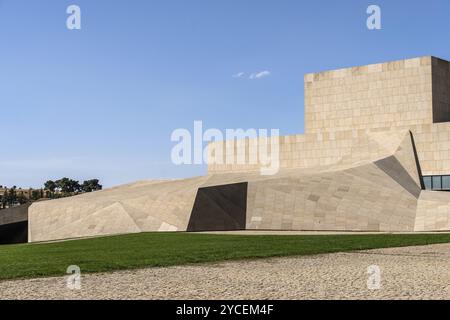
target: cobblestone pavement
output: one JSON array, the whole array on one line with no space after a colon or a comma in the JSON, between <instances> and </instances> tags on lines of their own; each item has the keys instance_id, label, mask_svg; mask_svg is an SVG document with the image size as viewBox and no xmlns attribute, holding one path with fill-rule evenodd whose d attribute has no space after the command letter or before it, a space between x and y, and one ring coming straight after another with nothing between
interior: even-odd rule
<instances>
[{"instance_id":1,"label":"cobblestone pavement","mask_svg":"<svg viewBox=\"0 0 450 320\"><path fill-rule=\"evenodd\" d=\"M276 258L259 260L227 262L221 263L163 268L153 268L129 271L82 275L81 290L68 290L66 284L67 277L48 278L0 282L0 298L5 299L450 299L450 243L437 245L373 250L299 257ZM367 271L373 264L381 269L380 290L368 290L368 282L376 285L377 277Z\"/></svg>"}]
</instances>

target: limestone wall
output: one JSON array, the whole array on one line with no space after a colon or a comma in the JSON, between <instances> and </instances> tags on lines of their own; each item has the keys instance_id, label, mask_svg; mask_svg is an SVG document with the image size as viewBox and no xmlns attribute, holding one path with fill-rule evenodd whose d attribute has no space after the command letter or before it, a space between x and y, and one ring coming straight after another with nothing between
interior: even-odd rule
<instances>
[{"instance_id":1,"label":"limestone wall","mask_svg":"<svg viewBox=\"0 0 450 320\"><path fill-rule=\"evenodd\" d=\"M417 213L414 231L420 232L421 231L448 231L450 227L450 193L446 192L422 191L417 206Z\"/></svg>"},{"instance_id":2,"label":"limestone wall","mask_svg":"<svg viewBox=\"0 0 450 320\"><path fill-rule=\"evenodd\" d=\"M436 58L428 57L412 59L343 69L305 75L305 133L311 133L325 131L339 131L351 129L362 129L392 127L432 123L433 117L432 102L432 61Z\"/></svg>"},{"instance_id":3,"label":"limestone wall","mask_svg":"<svg viewBox=\"0 0 450 320\"><path fill-rule=\"evenodd\" d=\"M327 132L303 135L284 136L273 138L278 144L279 156L279 168L310 168L330 165L338 163L347 164L384 157L392 152L405 135L409 133L408 129L396 130L361 130L349 130L334 132ZM250 171L255 171L265 166L263 157L259 157L259 148L263 145L271 146L271 142L267 142L260 139L247 139L234 144L230 141L213 143L208 147L217 150L222 148L223 152L218 163L216 154L212 151L209 158L208 173ZM238 157L244 159L245 163L238 163ZM252 158L257 160L255 164L250 163ZM268 147L270 156L272 150Z\"/></svg>"},{"instance_id":4,"label":"limestone wall","mask_svg":"<svg viewBox=\"0 0 450 320\"><path fill-rule=\"evenodd\" d=\"M434 57L423 57L411 59L305 75L305 120L306 134L280 137L279 142L280 168L310 168L344 162L352 162L383 155L398 138L398 132L412 131L423 175L450 174L450 121L450 107L450 63ZM222 161L214 162L214 157L210 157L209 173L249 171L260 169L262 160L258 158L257 164L250 163L250 159L257 157L254 145L259 140L247 139L234 146L230 140L223 147L218 143L212 143L209 148L222 148ZM238 157L246 159L246 163L238 163Z\"/></svg>"}]
</instances>

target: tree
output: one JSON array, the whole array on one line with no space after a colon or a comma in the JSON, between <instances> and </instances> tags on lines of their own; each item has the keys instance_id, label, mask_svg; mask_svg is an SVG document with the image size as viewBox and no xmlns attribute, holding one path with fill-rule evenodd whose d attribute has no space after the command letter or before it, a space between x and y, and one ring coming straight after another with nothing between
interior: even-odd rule
<instances>
[{"instance_id":1,"label":"tree","mask_svg":"<svg viewBox=\"0 0 450 320\"><path fill-rule=\"evenodd\" d=\"M78 181L76 181L65 177L55 182L56 186L56 188L60 190L63 194L72 194L80 191L81 187Z\"/></svg>"},{"instance_id":2,"label":"tree","mask_svg":"<svg viewBox=\"0 0 450 320\"><path fill-rule=\"evenodd\" d=\"M93 179L84 181L81 186L81 190L84 192L92 192L102 190L102 185L100 184L98 179Z\"/></svg>"},{"instance_id":3,"label":"tree","mask_svg":"<svg viewBox=\"0 0 450 320\"><path fill-rule=\"evenodd\" d=\"M19 203L19 204L27 200L24 198L23 194L18 196L17 193L17 188L15 185L14 187L9 189L5 188L4 194L1 198L1 206L2 208L11 207Z\"/></svg>"},{"instance_id":4,"label":"tree","mask_svg":"<svg viewBox=\"0 0 450 320\"><path fill-rule=\"evenodd\" d=\"M9 188L9 193L7 199L7 200L9 206L13 206L14 204L18 202L17 193L17 188L18 187L14 186L10 189Z\"/></svg>"},{"instance_id":5,"label":"tree","mask_svg":"<svg viewBox=\"0 0 450 320\"><path fill-rule=\"evenodd\" d=\"M8 203L7 194L5 193L2 197L1 195L0 201L1 199L1 203L0 205L2 209L8 208L7 207Z\"/></svg>"},{"instance_id":6,"label":"tree","mask_svg":"<svg viewBox=\"0 0 450 320\"><path fill-rule=\"evenodd\" d=\"M22 193L17 196L15 204L17 204L22 205L27 203L28 201L28 200L23 193Z\"/></svg>"},{"instance_id":7,"label":"tree","mask_svg":"<svg viewBox=\"0 0 450 320\"><path fill-rule=\"evenodd\" d=\"M31 195L31 199L34 201L38 200L42 198L41 193L42 190L32 190Z\"/></svg>"},{"instance_id":8,"label":"tree","mask_svg":"<svg viewBox=\"0 0 450 320\"><path fill-rule=\"evenodd\" d=\"M46 190L48 190L52 193L54 193L57 186L55 182L51 180L50 180L46 182L45 182L44 186Z\"/></svg>"}]
</instances>

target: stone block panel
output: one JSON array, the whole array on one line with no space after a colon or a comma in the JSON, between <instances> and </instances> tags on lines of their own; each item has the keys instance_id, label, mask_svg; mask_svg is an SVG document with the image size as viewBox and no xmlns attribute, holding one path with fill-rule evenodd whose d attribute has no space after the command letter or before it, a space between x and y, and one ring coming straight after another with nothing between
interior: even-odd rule
<instances>
[{"instance_id":1,"label":"stone block panel","mask_svg":"<svg viewBox=\"0 0 450 320\"><path fill-rule=\"evenodd\" d=\"M373 65L336 70L306 75L305 80L305 129L307 134L316 132L329 131L339 131L353 129L365 129L385 127L395 127L408 125L429 124L433 122L432 64L436 60L432 56L391 62Z\"/></svg>"},{"instance_id":2,"label":"stone block panel","mask_svg":"<svg viewBox=\"0 0 450 320\"><path fill-rule=\"evenodd\" d=\"M414 230L419 232L422 231L450 231L450 192L426 191L422 191L418 204L416 221Z\"/></svg>"},{"instance_id":3,"label":"stone block panel","mask_svg":"<svg viewBox=\"0 0 450 320\"><path fill-rule=\"evenodd\" d=\"M300 230L323 231L413 231L416 212L417 198L383 170L374 164L363 165L363 166L316 174L292 174L288 177L268 179L249 183L247 229L264 230ZM408 177L408 184L413 181Z\"/></svg>"}]
</instances>

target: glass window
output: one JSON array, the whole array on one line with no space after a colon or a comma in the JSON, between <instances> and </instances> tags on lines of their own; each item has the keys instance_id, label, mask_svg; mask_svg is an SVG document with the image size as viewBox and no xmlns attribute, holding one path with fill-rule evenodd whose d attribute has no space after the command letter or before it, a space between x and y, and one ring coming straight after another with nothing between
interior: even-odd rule
<instances>
[{"instance_id":1,"label":"glass window","mask_svg":"<svg viewBox=\"0 0 450 320\"><path fill-rule=\"evenodd\" d=\"M423 179L426 191L427 190L431 190L432 188L432 184L431 177L429 176L425 176L427 177L423 177Z\"/></svg>"},{"instance_id":2,"label":"glass window","mask_svg":"<svg viewBox=\"0 0 450 320\"><path fill-rule=\"evenodd\" d=\"M433 176L432 179L432 186L433 190L440 190L442 189L441 176Z\"/></svg>"},{"instance_id":3,"label":"glass window","mask_svg":"<svg viewBox=\"0 0 450 320\"><path fill-rule=\"evenodd\" d=\"M442 189L445 190L450 190L450 176L442 176Z\"/></svg>"}]
</instances>

